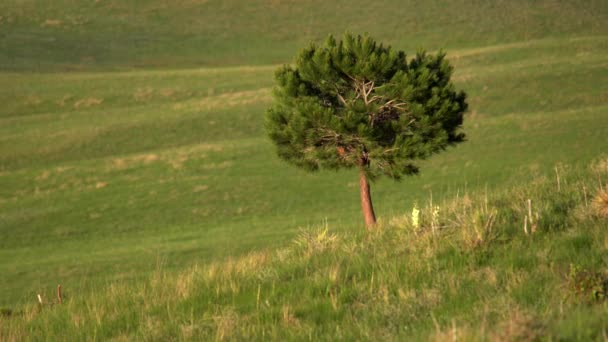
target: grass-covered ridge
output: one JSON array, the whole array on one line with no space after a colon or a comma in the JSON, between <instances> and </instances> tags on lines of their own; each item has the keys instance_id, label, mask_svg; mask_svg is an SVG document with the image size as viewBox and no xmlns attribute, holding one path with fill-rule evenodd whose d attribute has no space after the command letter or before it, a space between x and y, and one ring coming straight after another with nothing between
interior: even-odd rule
<instances>
[{"instance_id":1,"label":"grass-covered ridge","mask_svg":"<svg viewBox=\"0 0 608 342\"><path fill-rule=\"evenodd\" d=\"M191 267L176 274L165 272L161 263L152 276L136 283L115 282L88 292L66 291L64 303L51 305L55 294L51 288L44 294L45 305L31 303L22 310L4 310L0 319L0 339L10 341L31 337L87 339L150 340L173 339L184 340L295 339L332 340L337 338L375 340L429 339L502 340L601 340L608 331L608 231L606 227L608 220L608 159L597 160L587 169L570 169L564 165L556 174L537 177L507 191L491 190L459 194L448 201L420 203L414 210L384 221L374 233L334 233L329 226L302 230L293 241L275 250L262 250L239 257Z\"/></svg>"},{"instance_id":2,"label":"grass-covered ridge","mask_svg":"<svg viewBox=\"0 0 608 342\"><path fill-rule=\"evenodd\" d=\"M168 1L164 0L131 1L111 0L90 1L58 0L48 3L32 0L5 0L0 5L0 70L44 71L61 70L100 70L134 68L174 68L199 66L254 65L282 63L290 60L296 51L310 41L324 39L329 33L338 34L348 30L356 33L365 32L408 51L424 48L429 50L474 47L526 41L555 37L596 36L605 34L608 29L608 6L605 1L589 0L580 1L548 0L530 2L525 0L503 1L416 1L384 0L380 1L342 0L337 1L199 0Z\"/></svg>"}]
</instances>

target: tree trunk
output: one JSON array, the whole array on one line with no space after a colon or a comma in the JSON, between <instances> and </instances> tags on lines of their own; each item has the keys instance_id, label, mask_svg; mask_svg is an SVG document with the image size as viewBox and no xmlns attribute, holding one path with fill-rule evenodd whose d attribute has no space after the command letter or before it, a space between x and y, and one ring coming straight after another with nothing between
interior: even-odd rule
<instances>
[{"instance_id":1,"label":"tree trunk","mask_svg":"<svg viewBox=\"0 0 608 342\"><path fill-rule=\"evenodd\" d=\"M376 224L376 219L371 198L370 187L364 171L362 168L360 171L360 193L362 210L367 230L371 230Z\"/></svg>"}]
</instances>

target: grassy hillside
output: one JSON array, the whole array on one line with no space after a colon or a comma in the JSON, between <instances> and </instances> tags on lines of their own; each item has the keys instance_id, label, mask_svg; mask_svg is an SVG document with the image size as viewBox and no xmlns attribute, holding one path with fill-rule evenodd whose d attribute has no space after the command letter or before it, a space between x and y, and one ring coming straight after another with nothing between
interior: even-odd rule
<instances>
[{"instance_id":1,"label":"grassy hillside","mask_svg":"<svg viewBox=\"0 0 608 342\"><path fill-rule=\"evenodd\" d=\"M44 292L44 305L29 305L21 311L5 311L0 319L0 339L10 341L39 335L52 340L68 336L76 340L336 340L491 340L510 341L535 340L600 341L608 332L608 230L608 189L600 186L608 181L608 159L599 159L588 168L561 173L559 184L552 178L538 177L508 191L468 193L444 202L420 205L420 215L407 213L383 222L373 234L335 234L329 226L301 231L293 241L279 249L263 250L232 259L194 266L175 275L166 273L162 263L149 278L134 285L118 282L87 292L69 291L63 304L52 304L54 295L50 289Z\"/></svg>"},{"instance_id":2,"label":"grassy hillside","mask_svg":"<svg viewBox=\"0 0 608 342\"><path fill-rule=\"evenodd\" d=\"M604 140L608 133L608 12L605 1L578 3L540 0L533 5L517 1L424 3L358 2L165 1L6 1L0 3L0 275L0 307L18 311L59 282L74 295L120 280L143 284L160 261L165 272L177 272L196 262L201 264L238 256L255 249L282 246L304 228L327 222L334 232L361 230L356 174L346 172L307 174L278 161L262 129L263 111L270 105L273 70L310 40L346 30L365 31L412 54L419 46L432 50L445 47L454 66L456 84L469 93L470 109L464 123L469 142L422 163L422 175L396 183L383 180L371 185L378 215L385 220L410 210L414 202L424 203L431 192L436 201L484 188L497 192L542 176L551 177L584 166L606 151Z\"/></svg>"},{"instance_id":3,"label":"grassy hillside","mask_svg":"<svg viewBox=\"0 0 608 342\"><path fill-rule=\"evenodd\" d=\"M165 259L170 269L197 261L235 255L252 248L275 245L291 237L300 228L327 220L336 230L358 228L360 217L355 173L332 173L306 174L278 161L262 130L262 113L269 104L273 66L165 71L145 71L112 73L4 74L0 95L4 104L0 113L1 217L0 267L3 305L30 300L38 289L58 282L73 288L111 278L138 278L154 268L157 258ZM398 182L382 181L374 185L372 190L380 217L397 214L432 191L436 198L475 188L497 189L553 170L558 163L584 164L606 150L601 142L608 133L607 64L608 39L601 37L591 39L551 40L451 52L457 84L469 92L472 110L465 119L469 142L423 163L421 176Z\"/></svg>"},{"instance_id":4,"label":"grassy hillside","mask_svg":"<svg viewBox=\"0 0 608 342\"><path fill-rule=\"evenodd\" d=\"M4 0L0 6L0 70L20 70L31 71L133 68L178 68L192 66L254 65L281 63L290 60L295 51L312 40L324 39L329 33L339 34L345 31L365 32L407 50L474 47L555 37L596 36L608 32L608 4L601 0L568 1L562 0L516 1L402 1L398 0L358 1L228 0L155 0L137 1L103 0L96 1L60 0L50 2L31 0Z\"/></svg>"}]
</instances>

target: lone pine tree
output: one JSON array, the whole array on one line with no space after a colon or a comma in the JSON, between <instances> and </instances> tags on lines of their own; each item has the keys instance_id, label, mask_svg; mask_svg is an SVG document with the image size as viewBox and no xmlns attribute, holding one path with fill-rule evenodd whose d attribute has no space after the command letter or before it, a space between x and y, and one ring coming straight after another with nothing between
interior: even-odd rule
<instances>
[{"instance_id":1,"label":"lone pine tree","mask_svg":"<svg viewBox=\"0 0 608 342\"><path fill-rule=\"evenodd\" d=\"M293 66L286 65L277 70L275 75L274 104L266 113L266 129L281 158L297 166L313 171L323 168L328 169L355 168L359 170L361 205L367 228L372 228L376 222L368 181L382 175L398 180L401 176L417 174L418 168L413 162L427 157L464 140L464 134L460 131L467 106L465 92L457 91L450 80L452 69L443 53L433 55L420 52L408 62L405 53L377 43L371 37L346 34L340 42L330 36L322 46L311 45L300 52Z\"/></svg>"}]
</instances>

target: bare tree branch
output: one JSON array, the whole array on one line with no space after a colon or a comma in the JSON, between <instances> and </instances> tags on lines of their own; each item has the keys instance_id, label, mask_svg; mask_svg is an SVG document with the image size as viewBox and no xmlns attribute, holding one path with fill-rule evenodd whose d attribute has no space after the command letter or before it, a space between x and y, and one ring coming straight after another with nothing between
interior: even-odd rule
<instances>
[{"instance_id":1,"label":"bare tree branch","mask_svg":"<svg viewBox=\"0 0 608 342\"><path fill-rule=\"evenodd\" d=\"M345 107L349 107L348 103L346 101L342 95L338 92L337 93L338 99L343 103Z\"/></svg>"}]
</instances>

